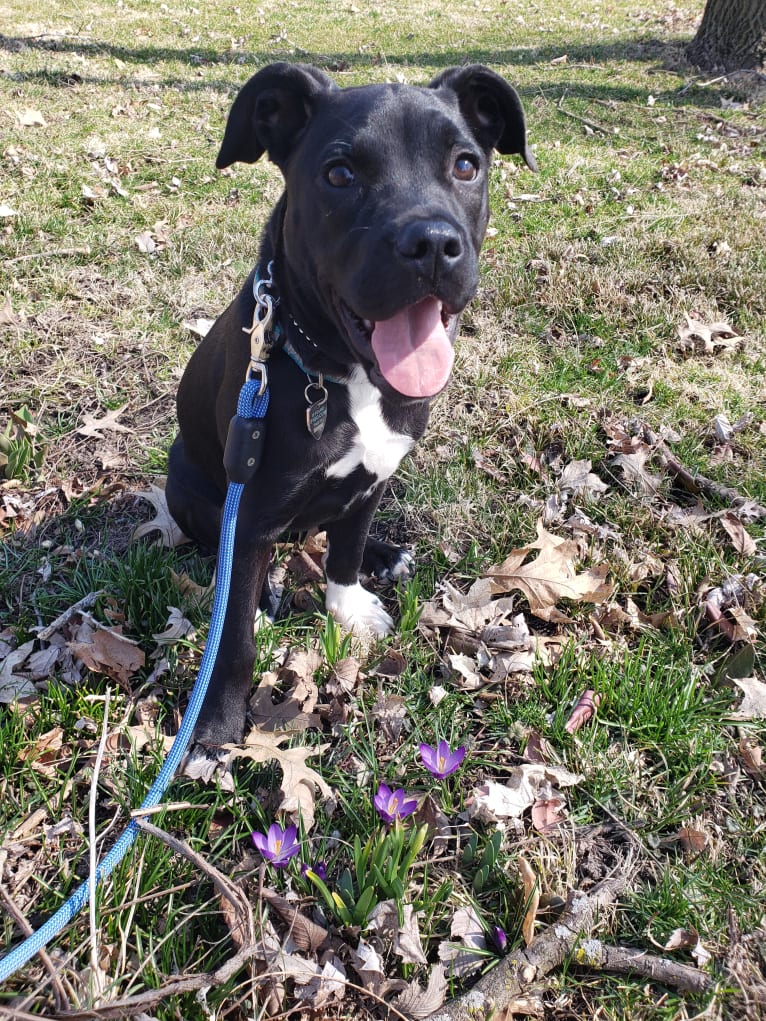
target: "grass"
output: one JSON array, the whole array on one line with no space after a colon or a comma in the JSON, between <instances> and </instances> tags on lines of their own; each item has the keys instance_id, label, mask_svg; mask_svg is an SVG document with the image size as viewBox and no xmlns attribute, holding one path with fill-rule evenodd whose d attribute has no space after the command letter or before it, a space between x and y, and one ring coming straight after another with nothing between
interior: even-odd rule
<instances>
[{"instance_id":1,"label":"grass","mask_svg":"<svg viewBox=\"0 0 766 1021\"><path fill-rule=\"evenodd\" d=\"M492 1L471 5L306 3L201 6L147 3L36 6L23 0L0 10L0 205L15 212L0 219L0 436L10 426L28 462L0 483L0 660L84 596L97 592L91 616L140 643L147 665L120 682L87 670L75 681L64 660L38 681L35 697L0 708L0 883L18 910L37 926L87 872L87 805L107 683L113 735L146 717L153 740L141 750L112 751L98 783L99 831L107 848L160 767L160 735L176 731L207 627L208 602L177 581L208 585L213 564L193 550L129 542L149 506L130 495L160 473L174 432L173 393L196 339L182 323L221 311L253 264L261 227L282 186L267 162L217 175L213 163L233 94L254 69L271 59L314 61L343 85L398 79L418 83L465 59L487 62L519 88L541 172L534 177L512 160L496 159L491 178L492 229L485 243L480 291L463 321L454 381L436 404L427 437L396 475L375 528L417 549L418 577L403 592L385 594L402 627L388 642L368 648L349 641L306 600L260 638L259 673L288 649L316 649L321 724L294 744L331 747L310 761L334 791L337 809L322 807L305 839L306 860L327 860L330 878L350 865L350 845L377 825L371 799L379 781L433 795L453 827L446 851L428 843L414 865L408 901L424 903L419 929L429 966L402 963L389 937L372 937L389 977L425 980L457 908L472 902L486 927L499 923L518 947L526 908L517 857L526 856L538 876L544 906L599 879L629 843L637 862L630 890L598 923L597 936L658 954L675 929L695 930L708 953L713 990L699 998L636 977L607 975L568 963L547 977L539 997L547 1018L757 1018L764 980L764 773L746 753L764 744L764 717L736 718L743 694L731 678L764 674L764 520L742 518L757 551L739 553L715 513L732 509L721 490L698 495L706 517L692 521L695 498L674 483L654 449L645 465L658 484L648 491L613 465L615 426L636 437L644 426L662 435L682 465L761 504L766 503L766 300L763 292L766 179L763 114L742 78L710 83L682 61L702 5L561 3L553 9ZM570 622L543 624L515 597L532 631L563 643L557 663L490 682L478 641L417 625L445 578L464 592L485 569L534 539L541 514L554 534L571 539L574 510L585 512L597 530L576 533L584 564L608 563L621 619L584 604L562 603ZM171 976L215 970L237 951L221 901L193 862L144 837L99 895L99 944L110 1000L164 987ZM294 893L306 913L323 903L298 870L261 873L248 836L275 819L281 770L241 759L235 763L232 793L180 778L168 796L185 805L153 819L243 886L256 912L284 936L284 922L259 894L260 885ZM465 813L475 786L509 779L536 737L546 740L552 760L584 778L566 791L566 825L546 835L525 816L502 827L469 822ZM207 991L207 1007L190 992L165 997L147 1009L159 1019L264 1016L296 1005L294 985L257 1003L247 967ZM705 590L748 572L759 576L752 602L752 657L704 619ZM90 1006L88 920L79 918L55 943L71 1006ZM0 991L0 1010L49 1015L55 1009L48 975L36 959ZM686 315L730 323L743 340L731 355L681 354L677 332ZM441 788L417 768L417 745L444 737L469 748L465 767ZM597 498L558 487L565 465L584 458L610 489ZM162 648L168 671L152 677L170 605L182 608L195 633ZM595 719L573 736L564 729L573 704L587 687L603 699ZM351 651L368 676L350 692L332 696L333 670ZM374 1001L349 992L322 1017L377 1017ZM83 435L83 423L121 408L122 430ZM482 686L467 688L448 657L473 655ZM746 423L725 448L713 438L717 415ZM667 627L643 624L631 612L673 614ZM385 652L400 654L402 669L373 673ZM17 941L21 931L5 913L4 944ZM347 958L357 942L335 923ZM23 124L29 110L41 112L45 127ZM401 730L386 715L392 707L405 713ZM143 252L135 239L147 233L155 249ZM693 965L690 948L670 955Z\"/></svg>"}]
</instances>

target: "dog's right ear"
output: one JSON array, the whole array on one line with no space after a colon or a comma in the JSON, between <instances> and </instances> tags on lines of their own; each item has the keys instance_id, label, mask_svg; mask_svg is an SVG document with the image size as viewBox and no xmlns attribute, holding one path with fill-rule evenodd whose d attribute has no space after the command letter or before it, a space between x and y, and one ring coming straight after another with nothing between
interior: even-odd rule
<instances>
[{"instance_id":1,"label":"dog's right ear","mask_svg":"<svg viewBox=\"0 0 766 1021\"><path fill-rule=\"evenodd\" d=\"M318 95L337 87L330 78L317 68L301 64L274 63L265 67L248 80L236 97L228 117L223 140L216 162L217 169L222 169L237 161L253 163L267 151L270 159L279 166L283 165L298 138L311 117L313 102Z\"/></svg>"}]
</instances>

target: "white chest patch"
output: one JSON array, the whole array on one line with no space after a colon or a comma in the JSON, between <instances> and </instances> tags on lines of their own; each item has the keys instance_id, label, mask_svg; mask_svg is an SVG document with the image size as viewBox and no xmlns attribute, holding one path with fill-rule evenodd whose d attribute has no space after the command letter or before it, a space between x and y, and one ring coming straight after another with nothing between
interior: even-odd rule
<instances>
[{"instance_id":1,"label":"white chest patch","mask_svg":"<svg viewBox=\"0 0 766 1021\"><path fill-rule=\"evenodd\" d=\"M411 436L392 431L386 423L382 413L380 392L369 381L363 368L356 366L347 384L349 394L350 416L357 429L350 449L343 457L328 468L327 476L331 478L344 478L350 475L360 465L376 477L379 482L390 477L415 443Z\"/></svg>"}]
</instances>

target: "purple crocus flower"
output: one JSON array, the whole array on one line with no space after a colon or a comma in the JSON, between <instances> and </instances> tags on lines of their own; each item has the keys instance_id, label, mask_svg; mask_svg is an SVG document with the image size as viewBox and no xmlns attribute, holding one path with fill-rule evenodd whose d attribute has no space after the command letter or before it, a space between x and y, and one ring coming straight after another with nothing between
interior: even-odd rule
<instances>
[{"instance_id":1,"label":"purple crocus flower","mask_svg":"<svg viewBox=\"0 0 766 1021\"><path fill-rule=\"evenodd\" d=\"M284 830L275 822L269 829L267 834L256 832L252 834L253 842L262 855L277 868L283 868L292 857L299 853L300 846L296 839L297 833L297 827L293 825Z\"/></svg>"},{"instance_id":2,"label":"purple crocus flower","mask_svg":"<svg viewBox=\"0 0 766 1021\"><path fill-rule=\"evenodd\" d=\"M491 928L491 935L493 942L500 953L505 953L507 946L507 936L504 930L499 926L496 925Z\"/></svg>"},{"instance_id":3,"label":"purple crocus flower","mask_svg":"<svg viewBox=\"0 0 766 1021\"><path fill-rule=\"evenodd\" d=\"M393 792L386 784L381 783L374 799L374 805L380 817L388 824L415 812L418 804L417 798L409 798L404 790L400 788Z\"/></svg>"},{"instance_id":4,"label":"purple crocus flower","mask_svg":"<svg viewBox=\"0 0 766 1021\"><path fill-rule=\"evenodd\" d=\"M314 864L306 863L301 864L301 875L305 877L309 871L313 872L320 880L324 881L327 877L327 871L326 862L320 861Z\"/></svg>"},{"instance_id":5,"label":"purple crocus flower","mask_svg":"<svg viewBox=\"0 0 766 1021\"><path fill-rule=\"evenodd\" d=\"M453 752L446 740L441 740L436 747L423 743L420 744L420 752L423 765L437 778L441 780L457 770L464 760L466 753L465 746L460 746Z\"/></svg>"}]
</instances>

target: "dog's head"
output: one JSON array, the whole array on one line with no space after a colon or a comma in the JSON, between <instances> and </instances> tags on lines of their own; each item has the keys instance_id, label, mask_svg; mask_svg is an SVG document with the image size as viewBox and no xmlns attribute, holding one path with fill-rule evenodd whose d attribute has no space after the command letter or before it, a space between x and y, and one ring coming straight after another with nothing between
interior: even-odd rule
<instances>
[{"instance_id":1,"label":"dog's head","mask_svg":"<svg viewBox=\"0 0 766 1021\"><path fill-rule=\"evenodd\" d=\"M520 154L531 169L537 168L527 144L524 114L516 91L501 77L482 65L446 69L425 88L388 84L339 89L322 71L302 65L275 64L262 69L247 82L233 103L216 166L223 168L236 161L255 162L265 151L282 172L286 183L275 242L278 282L291 311L334 360L344 364L361 361L376 381L406 397L426 400L444 387L451 371L457 317L475 292L478 280L478 255L488 220L487 178L493 151Z\"/></svg>"}]
</instances>

